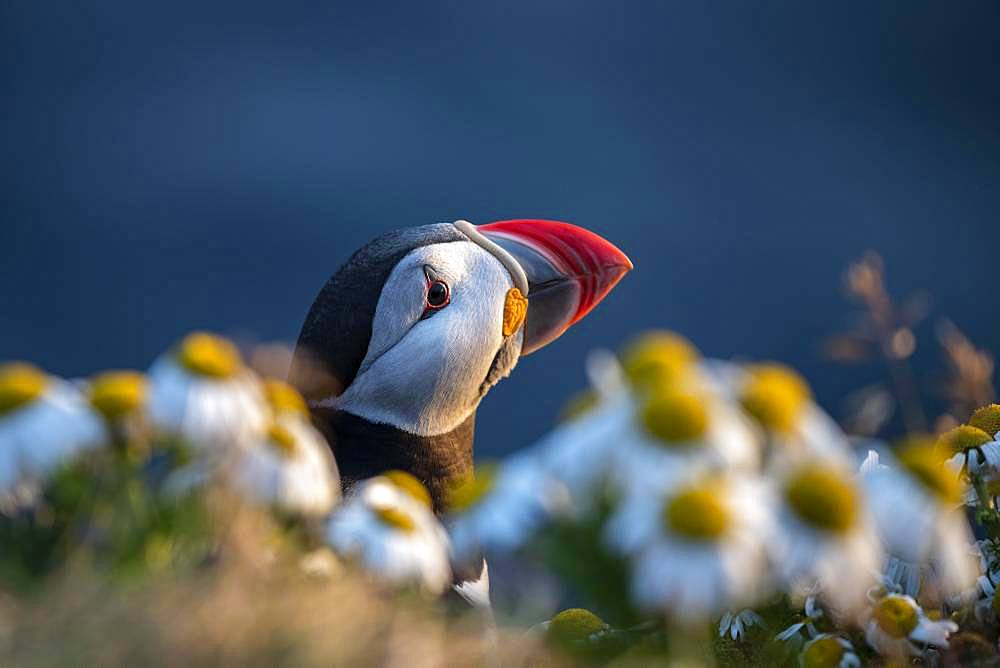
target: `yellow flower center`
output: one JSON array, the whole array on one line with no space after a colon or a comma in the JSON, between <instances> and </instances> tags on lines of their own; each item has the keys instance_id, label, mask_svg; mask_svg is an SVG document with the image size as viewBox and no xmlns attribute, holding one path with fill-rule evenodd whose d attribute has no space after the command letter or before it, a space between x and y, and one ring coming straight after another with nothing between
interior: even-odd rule
<instances>
[{"instance_id":1,"label":"yellow flower center","mask_svg":"<svg viewBox=\"0 0 1000 668\"><path fill-rule=\"evenodd\" d=\"M804 668L835 668L839 665L845 650L836 637L829 636L820 638L811 643L804 651L801 658L801 662Z\"/></svg>"},{"instance_id":2,"label":"yellow flower center","mask_svg":"<svg viewBox=\"0 0 1000 668\"><path fill-rule=\"evenodd\" d=\"M646 399L641 411L641 421L648 433L663 443L671 445L683 445L688 444L702 437L707 433L709 420L708 413L703 401L698 397L691 394L668 390L656 393Z\"/></svg>"},{"instance_id":3,"label":"yellow flower center","mask_svg":"<svg viewBox=\"0 0 1000 668\"><path fill-rule=\"evenodd\" d=\"M599 617L589 610L578 608L571 608L560 612L551 619L547 632L549 638L561 644L569 644L585 640L594 634L603 631L606 625Z\"/></svg>"},{"instance_id":4,"label":"yellow flower center","mask_svg":"<svg viewBox=\"0 0 1000 668\"><path fill-rule=\"evenodd\" d=\"M91 384L89 397L92 406L106 418L110 420L116 419L134 412L142 405L146 397L147 383L145 376L139 372L131 371L114 371L100 374L94 378Z\"/></svg>"},{"instance_id":5,"label":"yellow flower center","mask_svg":"<svg viewBox=\"0 0 1000 668\"><path fill-rule=\"evenodd\" d=\"M594 409L599 403L598 396L593 390L587 390L578 393L571 397L562 410L559 417L560 421L565 422L571 421L584 415Z\"/></svg>"},{"instance_id":6,"label":"yellow flower center","mask_svg":"<svg viewBox=\"0 0 1000 668\"><path fill-rule=\"evenodd\" d=\"M918 616L916 607L907 599L899 596L887 596L874 605L874 618L881 629L887 634L895 638L903 638L908 636L916 627L918 623Z\"/></svg>"},{"instance_id":7,"label":"yellow flower center","mask_svg":"<svg viewBox=\"0 0 1000 668\"><path fill-rule=\"evenodd\" d=\"M413 518L401 509L391 506L375 507L373 511L377 518L385 525L407 533L415 530L416 524Z\"/></svg>"},{"instance_id":8,"label":"yellow flower center","mask_svg":"<svg viewBox=\"0 0 1000 668\"><path fill-rule=\"evenodd\" d=\"M452 512L461 512L467 510L480 501L493 487L497 473L496 464L486 464L479 467L474 474L465 478L450 490L447 499L447 507Z\"/></svg>"},{"instance_id":9,"label":"yellow flower center","mask_svg":"<svg viewBox=\"0 0 1000 668\"><path fill-rule=\"evenodd\" d=\"M749 378L741 394L740 401L745 410L765 428L780 432L791 432L798 423L802 411L810 399L811 393L805 380L795 371L782 365L773 363L758 366L750 370Z\"/></svg>"},{"instance_id":10,"label":"yellow flower center","mask_svg":"<svg viewBox=\"0 0 1000 668\"><path fill-rule=\"evenodd\" d=\"M709 541L717 539L726 531L730 523L729 511L719 499L716 491L708 487L695 487L683 491L670 498L664 508L664 521L668 530L686 538L699 541Z\"/></svg>"},{"instance_id":11,"label":"yellow flower center","mask_svg":"<svg viewBox=\"0 0 1000 668\"><path fill-rule=\"evenodd\" d=\"M266 399L273 410L278 413L286 412L307 415L308 411L306 403L303 397L296 389L286 382L275 379L267 379L264 383L264 390Z\"/></svg>"},{"instance_id":12,"label":"yellow flower center","mask_svg":"<svg viewBox=\"0 0 1000 668\"><path fill-rule=\"evenodd\" d=\"M623 354L623 365L625 373L635 387L644 390L673 386L688 375L700 356L696 348L686 338L671 332L650 332L640 337L627 346Z\"/></svg>"},{"instance_id":13,"label":"yellow flower center","mask_svg":"<svg viewBox=\"0 0 1000 668\"><path fill-rule=\"evenodd\" d=\"M968 424L979 429L994 437L1000 430L1000 405L996 404L992 404L978 409L972 414Z\"/></svg>"},{"instance_id":14,"label":"yellow flower center","mask_svg":"<svg viewBox=\"0 0 1000 668\"><path fill-rule=\"evenodd\" d=\"M268 444L284 457L292 457L296 452L298 447L294 435L285 427L279 424L272 424L268 430Z\"/></svg>"},{"instance_id":15,"label":"yellow flower center","mask_svg":"<svg viewBox=\"0 0 1000 668\"><path fill-rule=\"evenodd\" d=\"M958 478L945 470L940 457L933 446L917 443L900 448L897 454L897 459L902 466L927 489L940 498L943 503L950 505L958 504L961 497L961 484Z\"/></svg>"},{"instance_id":16,"label":"yellow flower center","mask_svg":"<svg viewBox=\"0 0 1000 668\"><path fill-rule=\"evenodd\" d=\"M938 438L937 444L943 455L948 456L979 447L993 440L992 436L979 428L968 425L961 425L946 432Z\"/></svg>"},{"instance_id":17,"label":"yellow flower center","mask_svg":"<svg viewBox=\"0 0 1000 668\"><path fill-rule=\"evenodd\" d=\"M193 373L214 378L229 378L236 374L242 367L242 359L236 347L227 339L211 334L199 332L191 334L184 339L180 346L177 357L178 361L186 368Z\"/></svg>"},{"instance_id":18,"label":"yellow flower center","mask_svg":"<svg viewBox=\"0 0 1000 668\"><path fill-rule=\"evenodd\" d=\"M818 466L811 466L798 473L789 480L785 490L786 498L791 508L802 521L818 529L840 533L849 530L855 523L859 508L859 501L857 489L851 481L834 469Z\"/></svg>"},{"instance_id":19,"label":"yellow flower center","mask_svg":"<svg viewBox=\"0 0 1000 668\"><path fill-rule=\"evenodd\" d=\"M432 506L431 496L426 488L416 477L409 473L401 470L391 470L381 475L386 478L395 486L405 492L418 501L429 508Z\"/></svg>"},{"instance_id":20,"label":"yellow flower center","mask_svg":"<svg viewBox=\"0 0 1000 668\"><path fill-rule=\"evenodd\" d=\"M46 375L36 367L26 363L15 362L0 366L0 417L34 401L44 392L47 382Z\"/></svg>"}]
</instances>

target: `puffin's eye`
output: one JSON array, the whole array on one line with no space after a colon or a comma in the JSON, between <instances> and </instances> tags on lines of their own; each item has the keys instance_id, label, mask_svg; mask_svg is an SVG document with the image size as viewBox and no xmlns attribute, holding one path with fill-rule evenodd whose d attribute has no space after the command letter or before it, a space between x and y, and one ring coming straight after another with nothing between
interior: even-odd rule
<instances>
[{"instance_id":1,"label":"puffin's eye","mask_svg":"<svg viewBox=\"0 0 1000 668\"><path fill-rule=\"evenodd\" d=\"M450 293L448 285L440 280L434 280L429 283L426 298L426 304L429 309L438 309L442 308L448 304L450 300Z\"/></svg>"}]
</instances>

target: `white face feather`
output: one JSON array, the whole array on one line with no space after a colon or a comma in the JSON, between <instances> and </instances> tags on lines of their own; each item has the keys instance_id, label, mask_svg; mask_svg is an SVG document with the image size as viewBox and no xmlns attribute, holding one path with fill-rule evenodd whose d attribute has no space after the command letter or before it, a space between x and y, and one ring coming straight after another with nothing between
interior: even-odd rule
<instances>
[{"instance_id":1,"label":"white face feather","mask_svg":"<svg viewBox=\"0 0 1000 668\"><path fill-rule=\"evenodd\" d=\"M460 241L419 247L399 261L383 287L373 321L371 342L357 375L346 391L334 401L337 408L375 422L386 424L423 436L447 433L462 423L476 408L484 393L483 384L504 341L502 333L504 302L513 282L506 268L486 250L471 242ZM427 281L424 267L429 267L450 287L450 304L422 320L426 304ZM515 333L514 362L520 350L522 331Z\"/></svg>"}]
</instances>

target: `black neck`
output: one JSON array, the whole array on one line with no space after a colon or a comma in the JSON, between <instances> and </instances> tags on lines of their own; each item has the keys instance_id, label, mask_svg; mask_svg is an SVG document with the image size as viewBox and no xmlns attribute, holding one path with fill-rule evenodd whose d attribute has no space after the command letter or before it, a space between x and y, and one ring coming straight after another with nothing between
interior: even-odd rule
<instances>
[{"instance_id":1,"label":"black neck","mask_svg":"<svg viewBox=\"0 0 1000 668\"><path fill-rule=\"evenodd\" d=\"M388 470L399 469L411 473L427 487L431 495L436 513L442 511L445 497L449 489L459 481L471 475L473 470L473 444L475 412L451 432L433 436L419 436L388 425L374 423L349 413L328 409L315 412L314 416L327 433L338 465L344 492L359 481L376 476Z\"/></svg>"}]
</instances>

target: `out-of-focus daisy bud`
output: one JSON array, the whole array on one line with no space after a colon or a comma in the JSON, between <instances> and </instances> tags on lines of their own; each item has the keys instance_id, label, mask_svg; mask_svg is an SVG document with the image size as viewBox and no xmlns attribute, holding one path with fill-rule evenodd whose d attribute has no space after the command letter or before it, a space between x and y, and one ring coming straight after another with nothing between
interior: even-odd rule
<instances>
[{"instance_id":1,"label":"out-of-focus daisy bud","mask_svg":"<svg viewBox=\"0 0 1000 668\"><path fill-rule=\"evenodd\" d=\"M414 495L411 483L402 488L389 478L380 476L366 481L332 516L327 526L327 539L332 548L343 557L354 560L374 579L392 586L416 586L432 594L440 594L451 582L448 536L429 506L422 501L423 494Z\"/></svg>"},{"instance_id":2,"label":"out-of-focus daisy bud","mask_svg":"<svg viewBox=\"0 0 1000 668\"><path fill-rule=\"evenodd\" d=\"M912 656L922 656L928 646L944 649L949 647L948 637L958 630L958 624L949 620L931 620L913 598L904 595L890 594L874 603L870 612L870 619L866 626L865 635L869 646L883 656L902 660Z\"/></svg>"},{"instance_id":3,"label":"out-of-focus daisy bud","mask_svg":"<svg viewBox=\"0 0 1000 668\"><path fill-rule=\"evenodd\" d=\"M968 424L984 431L992 437L996 437L1000 430L1000 405L996 404L991 404L982 407L973 412Z\"/></svg>"},{"instance_id":4,"label":"out-of-focus daisy bud","mask_svg":"<svg viewBox=\"0 0 1000 668\"><path fill-rule=\"evenodd\" d=\"M100 446L107 440L107 433L100 419L77 388L69 382L46 374L31 364L17 362L0 365L0 497L9 494L20 483L41 481L81 452Z\"/></svg>"},{"instance_id":5,"label":"out-of-focus daisy bud","mask_svg":"<svg viewBox=\"0 0 1000 668\"><path fill-rule=\"evenodd\" d=\"M329 511L339 497L339 476L329 447L321 435L306 422L285 417L277 419L260 443L240 451L233 464L232 479L238 490L256 502L290 514L306 516L321 516Z\"/></svg>"},{"instance_id":6,"label":"out-of-focus daisy bud","mask_svg":"<svg viewBox=\"0 0 1000 668\"><path fill-rule=\"evenodd\" d=\"M675 333L666 331L654 331L642 335L627 345L622 354L622 362L626 375L634 387L641 391L658 388L683 386L694 380L700 355L695 346L683 337Z\"/></svg>"},{"instance_id":7,"label":"out-of-focus daisy bud","mask_svg":"<svg viewBox=\"0 0 1000 668\"><path fill-rule=\"evenodd\" d=\"M883 556L876 529L865 504L864 491L849 474L839 468L821 461L792 468L781 477L778 490L779 504L778 517L782 539L772 546L779 574L792 590L818 582L821 597L830 602L834 610L849 616L859 611L865 602L865 593L873 583L873 575L879 567Z\"/></svg>"},{"instance_id":8,"label":"out-of-focus daisy bud","mask_svg":"<svg viewBox=\"0 0 1000 668\"><path fill-rule=\"evenodd\" d=\"M145 411L148 395L148 382L144 374L133 371L109 371L97 375L89 381L86 392L91 405L105 420L110 430L113 442L124 448L130 457L140 460L148 454L149 432Z\"/></svg>"},{"instance_id":9,"label":"out-of-focus daisy bud","mask_svg":"<svg viewBox=\"0 0 1000 668\"><path fill-rule=\"evenodd\" d=\"M825 634L819 634L804 645L798 659L799 667L804 668L857 668L861 667L861 662L851 642L839 635Z\"/></svg>"},{"instance_id":10,"label":"out-of-focus daisy bud","mask_svg":"<svg viewBox=\"0 0 1000 668\"><path fill-rule=\"evenodd\" d=\"M244 366L237 348L225 338L205 333L194 333L185 338L176 349L169 351L154 362L149 373L150 390L149 405L150 418L155 428L199 450L210 451L231 446L245 446L265 431L271 418L258 379Z\"/></svg>"},{"instance_id":11,"label":"out-of-focus daisy bud","mask_svg":"<svg viewBox=\"0 0 1000 668\"><path fill-rule=\"evenodd\" d=\"M286 382L281 380L271 378L265 380L263 384L265 397L273 412L277 415L289 415L308 419L309 412L305 400L299 391Z\"/></svg>"}]
</instances>

